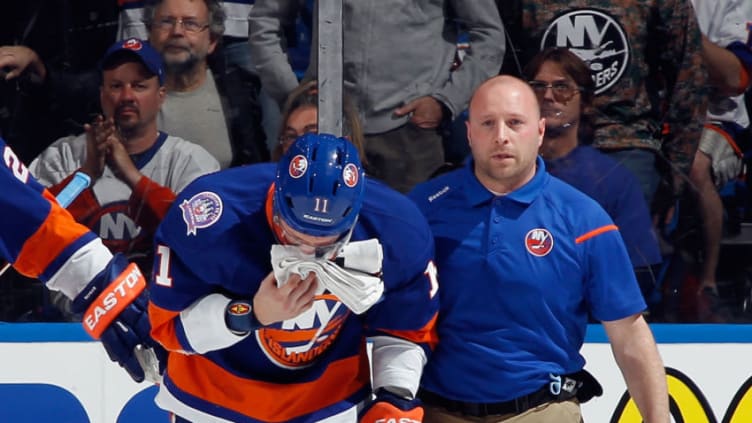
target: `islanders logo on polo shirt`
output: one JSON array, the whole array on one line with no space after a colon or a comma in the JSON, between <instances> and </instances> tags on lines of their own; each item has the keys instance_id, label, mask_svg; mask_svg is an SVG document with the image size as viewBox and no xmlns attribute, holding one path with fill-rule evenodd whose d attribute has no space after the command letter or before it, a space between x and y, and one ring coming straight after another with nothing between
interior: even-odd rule
<instances>
[{"instance_id":1,"label":"islanders logo on polo shirt","mask_svg":"<svg viewBox=\"0 0 752 423\"><path fill-rule=\"evenodd\" d=\"M552 249L554 244L553 236L551 234L547 229L539 228L535 228L528 232L525 237L525 246L528 252L535 256L540 257L546 256Z\"/></svg>"}]
</instances>

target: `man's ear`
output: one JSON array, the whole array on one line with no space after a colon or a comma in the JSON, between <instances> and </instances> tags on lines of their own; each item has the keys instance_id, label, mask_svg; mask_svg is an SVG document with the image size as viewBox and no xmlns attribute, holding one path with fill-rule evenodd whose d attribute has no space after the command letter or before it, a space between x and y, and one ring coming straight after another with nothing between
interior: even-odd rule
<instances>
[{"instance_id":1,"label":"man's ear","mask_svg":"<svg viewBox=\"0 0 752 423\"><path fill-rule=\"evenodd\" d=\"M545 136L546 123L546 119L542 117L541 117L539 121L539 129L538 127L539 132L539 136L538 147L540 148L542 144L544 136Z\"/></svg>"},{"instance_id":2,"label":"man's ear","mask_svg":"<svg viewBox=\"0 0 752 423\"><path fill-rule=\"evenodd\" d=\"M211 54L216 50L220 37L214 34L210 34L210 44L208 50L208 54Z\"/></svg>"},{"instance_id":3,"label":"man's ear","mask_svg":"<svg viewBox=\"0 0 752 423\"><path fill-rule=\"evenodd\" d=\"M158 93L160 100L160 105L165 101L167 93L166 88L165 86L160 86L158 92Z\"/></svg>"}]
</instances>

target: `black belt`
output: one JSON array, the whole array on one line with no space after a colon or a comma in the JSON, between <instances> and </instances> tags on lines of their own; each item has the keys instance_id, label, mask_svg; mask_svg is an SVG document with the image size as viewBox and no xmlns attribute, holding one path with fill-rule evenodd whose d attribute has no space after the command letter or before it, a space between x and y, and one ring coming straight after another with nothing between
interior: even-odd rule
<instances>
[{"instance_id":1,"label":"black belt","mask_svg":"<svg viewBox=\"0 0 752 423\"><path fill-rule=\"evenodd\" d=\"M426 404L441 407L451 412L455 412L474 417L482 417L494 415L519 414L545 403L556 400L560 400L565 399L560 396L556 396L550 393L548 384L534 392L509 401L494 403L475 403L459 401L448 399L432 392L421 389L417 396Z\"/></svg>"}]
</instances>

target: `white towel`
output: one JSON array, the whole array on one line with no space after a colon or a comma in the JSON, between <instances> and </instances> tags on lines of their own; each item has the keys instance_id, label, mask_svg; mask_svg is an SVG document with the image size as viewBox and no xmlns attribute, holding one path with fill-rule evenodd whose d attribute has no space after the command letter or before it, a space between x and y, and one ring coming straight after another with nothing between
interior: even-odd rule
<instances>
[{"instance_id":1,"label":"white towel","mask_svg":"<svg viewBox=\"0 0 752 423\"><path fill-rule=\"evenodd\" d=\"M298 273L303 278L313 271L317 276L320 284L320 289L326 289L339 298L341 302L356 314L361 314L367 310L381 298L384 290L384 284L380 276L383 258L382 247L376 238L364 241L350 242L342 248L336 258L340 265L333 261L304 254L297 246L272 245L271 254L271 260L278 286L284 285L292 273Z\"/></svg>"}]
</instances>

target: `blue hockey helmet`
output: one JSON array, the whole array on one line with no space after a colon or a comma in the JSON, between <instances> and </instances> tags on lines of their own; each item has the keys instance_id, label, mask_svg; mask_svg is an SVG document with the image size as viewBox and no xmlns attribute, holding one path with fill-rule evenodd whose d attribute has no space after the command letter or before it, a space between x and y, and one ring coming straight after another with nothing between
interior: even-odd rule
<instances>
[{"instance_id":1,"label":"blue hockey helmet","mask_svg":"<svg viewBox=\"0 0 752 423\"><path fill-rule=\"evenodd\" d=\"M346 233L354 226L363 203L365 183L364 175L357 148L347 139L327 134L308 133L298 138L290 147L278 163L275 186L274 201L274 211L294 230L313 236L332 236Z\"/></svg>"}]
</instances>

